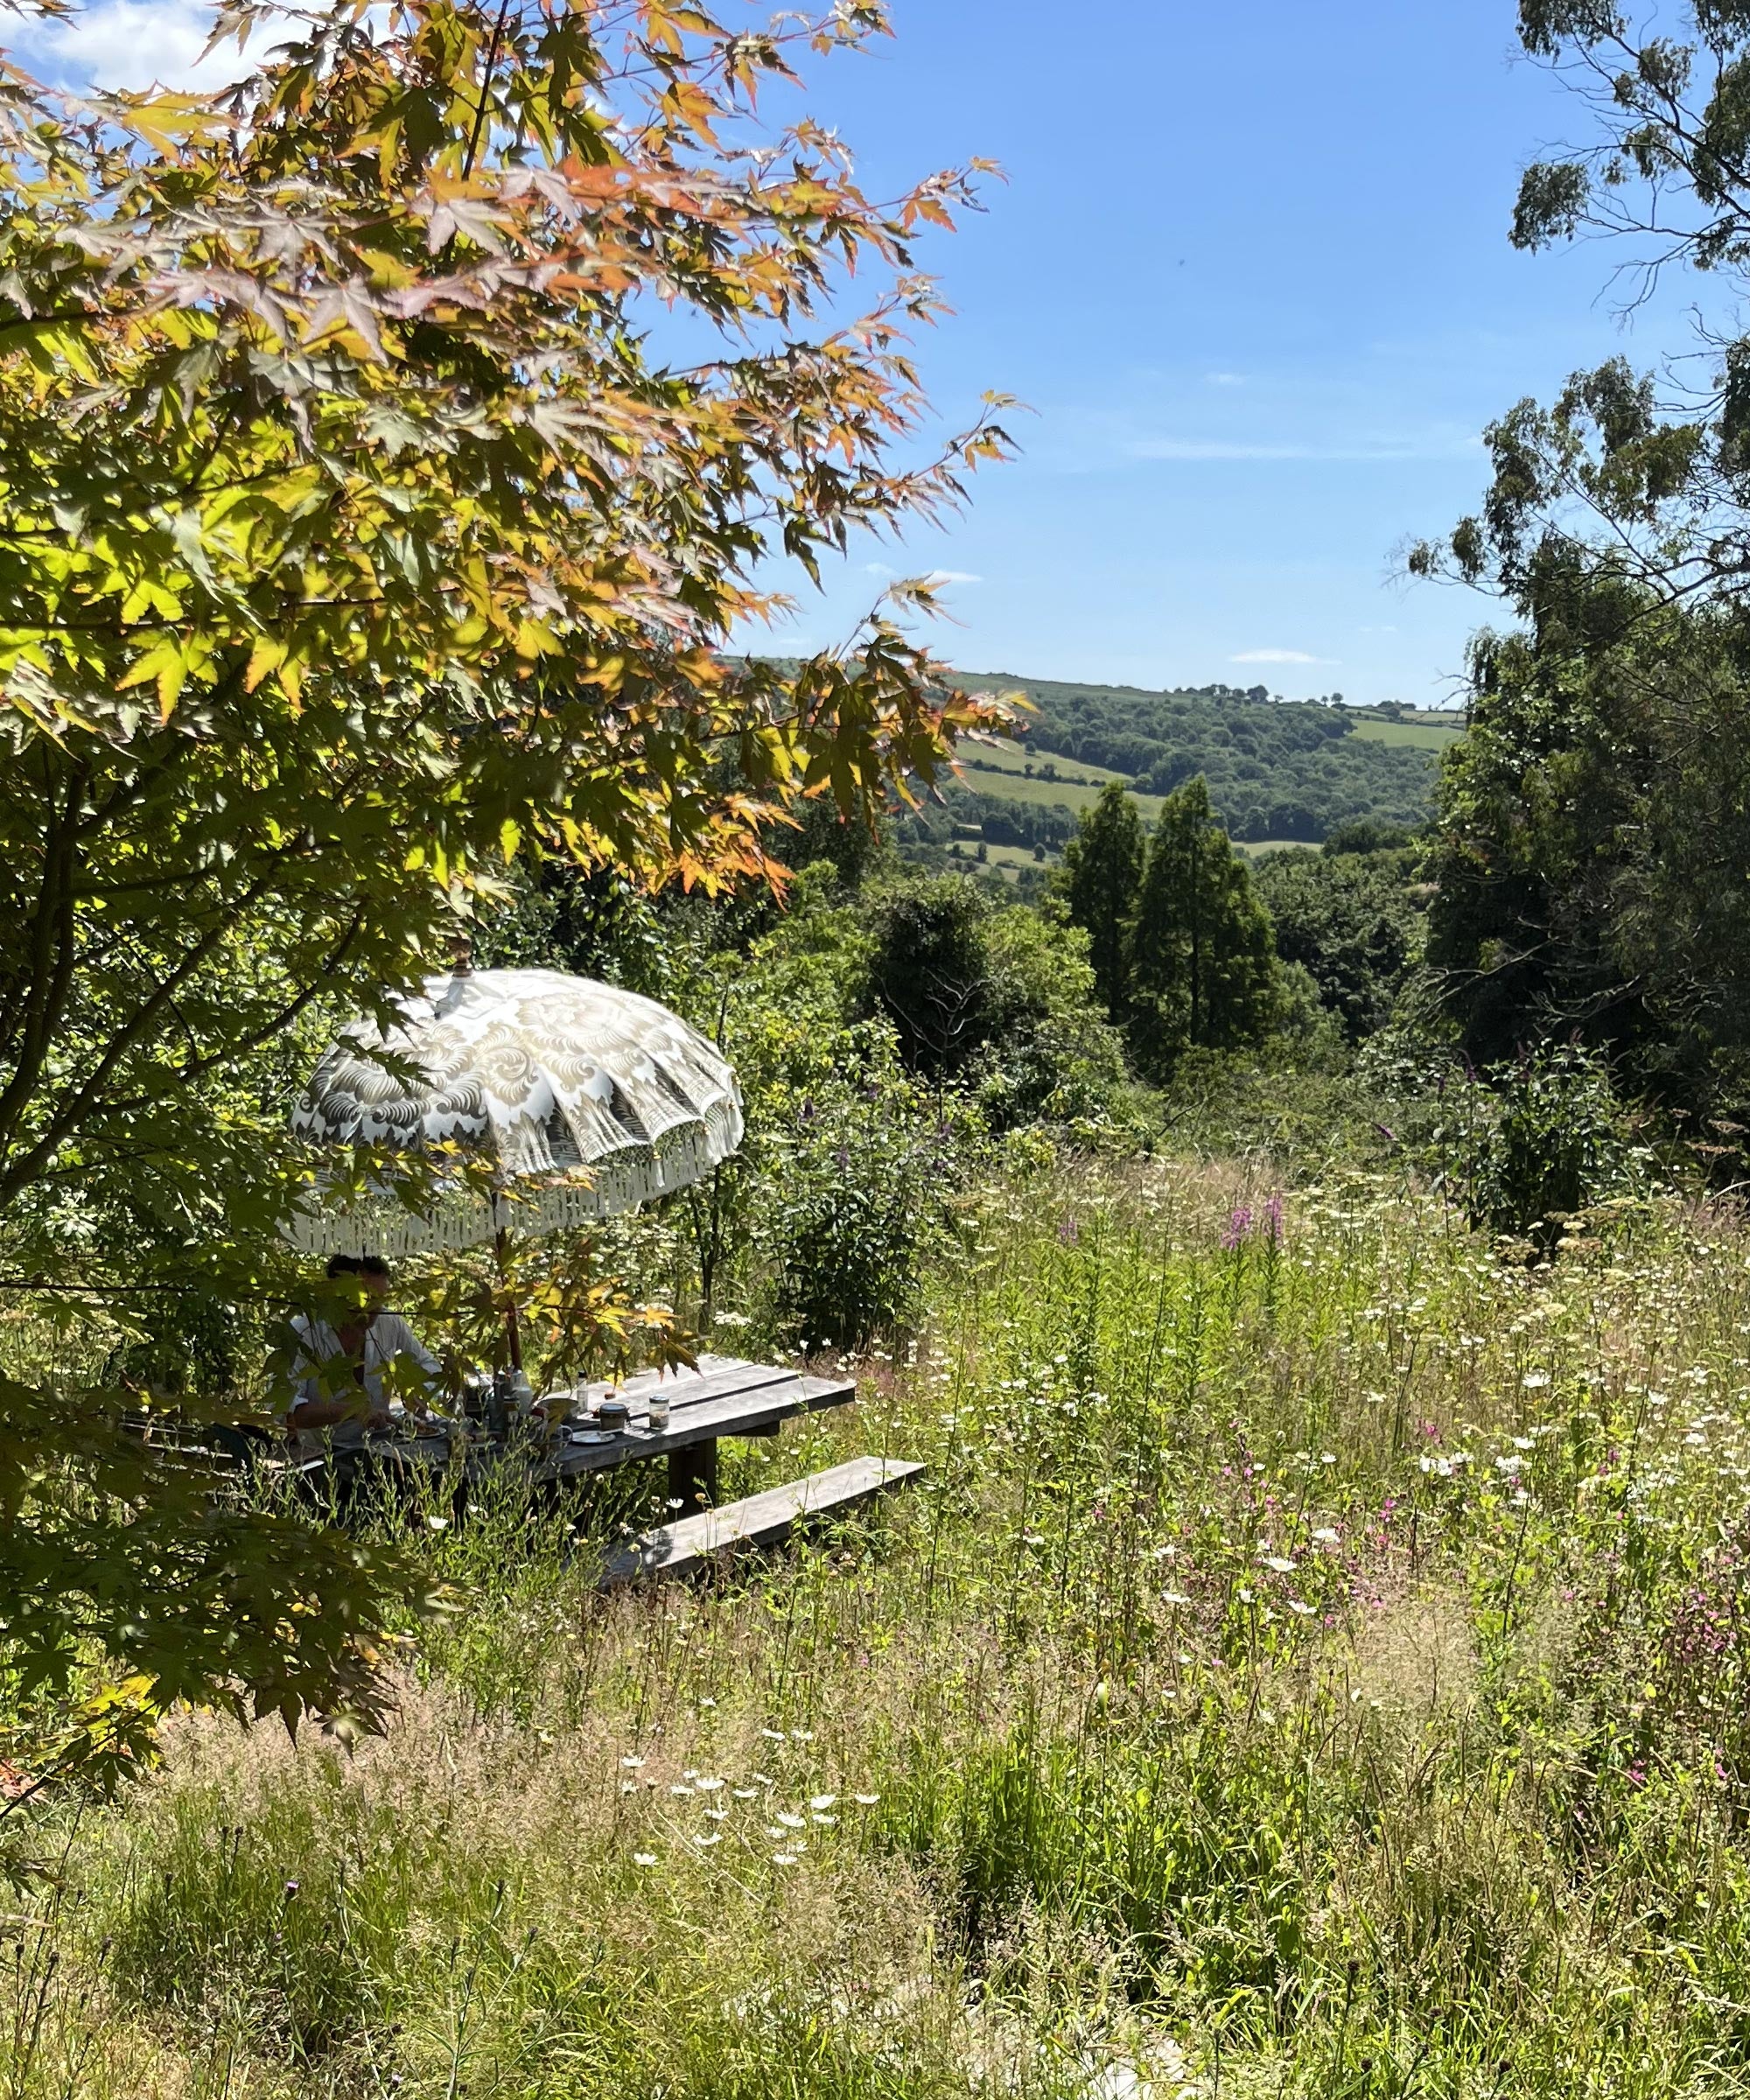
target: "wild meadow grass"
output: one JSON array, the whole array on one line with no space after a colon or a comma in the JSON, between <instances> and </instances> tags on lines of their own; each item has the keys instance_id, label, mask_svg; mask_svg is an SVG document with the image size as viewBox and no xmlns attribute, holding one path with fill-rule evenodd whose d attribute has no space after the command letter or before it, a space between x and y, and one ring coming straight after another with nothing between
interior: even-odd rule
<instances>
[{"instance_id":1,"label":"wild meadow grass","mask_svg":"<svg viewBox=\"0 0 1750 2100\"><path fill-rule=\"evenodd\" d=\"M355 1753L186 1716L169 1729L163 1765L110 1808L52 1803L11 1844L36 1863L0 1923L0 2096L661 2096L1236 2095L1729 2095L1750 2087L1750 1715L1746 1707L1750 1233L1739 1213L1668 1197L1577 1220L1552 1262L1487 1242L1427 1194L1362 1179L1288 1190L1234 1165L1053 1166L1001 1180L970 1203L920 1334L861 1365L862 1404L738 1450L726 1493L866 1449L926 1460L925 1482L797 1552L732 1570L713 1586L602 1598L571 1518L503 1503L424 1536L458 1606L413 1634L392 1732Z\"/></svg>"}]
</instances>

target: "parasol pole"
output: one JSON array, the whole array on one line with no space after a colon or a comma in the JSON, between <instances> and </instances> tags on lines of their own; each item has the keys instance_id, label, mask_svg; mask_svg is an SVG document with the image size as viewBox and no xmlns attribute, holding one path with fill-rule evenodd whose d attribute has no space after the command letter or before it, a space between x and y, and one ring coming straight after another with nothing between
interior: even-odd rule
<instances>
[{"instance_id":1,"label":"parasol pole","mask_svg":"<svg viewBox=\"0 0 1750 2100\"><path fill-rule=\"evenodd\" d=\"M494 1224L494 1249L500 1282L506 1297L506 1328L510 1367L514 1372L522 1369L522 1361L517 1307L508 1291L508 1228L500 1214L500 1193L494 1187L493 1200Z\"/></svg>"},{"instance_id":2,"label":"parasol pole","mask_svg":"<svg viewBox=\"0 0 1750 2100\"><path fill-rule=\"evenodd\" d=\"M514 1372L523 1368L517 1307L508 1291L508 1229L501 1213L501 1192L495 1183L493 1194L495 1260L500 1284L506 1298L506 1328L509 1364ZM472 937L466 928L455 935L452 949L452 981L472 976Z\"/></svg>"}]
</instances>

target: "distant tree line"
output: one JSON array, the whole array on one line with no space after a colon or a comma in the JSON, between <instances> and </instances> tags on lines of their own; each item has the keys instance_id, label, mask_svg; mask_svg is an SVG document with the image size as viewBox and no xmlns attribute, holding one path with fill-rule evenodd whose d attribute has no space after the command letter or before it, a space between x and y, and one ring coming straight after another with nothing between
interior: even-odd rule
<instances>
[{"instance_id":1,"label":"distant tree line","mask_svg":"<svg viewBox=\"0 0 1750 2100\"><path fill-rule=\"evenodd\" d=\"M919 845L943 846L955 838L974 833L986 843L1059 852L1077 832L1076 814L1064 805L1026 803L985 793L956 782L948 786L944 801L897 815L892 821L893 840L901 849Z\"/></svg>"}]
</instances>

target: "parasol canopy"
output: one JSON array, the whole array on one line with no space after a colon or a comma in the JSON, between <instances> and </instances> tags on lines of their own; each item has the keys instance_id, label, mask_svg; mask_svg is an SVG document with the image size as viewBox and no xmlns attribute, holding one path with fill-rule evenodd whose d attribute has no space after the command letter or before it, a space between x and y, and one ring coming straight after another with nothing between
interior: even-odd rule
<instances>
[{"instance_id":1,"label":"parasol canopy","mask_svg":"<svg viewBox=\"0 0 1750 2100\"><path fill-rule=\"evenodd\" d=\"M732 1068L707 1040L661 1004L610 985L543 969L463 970L427 979L422 995L403 1001L400 1022L386 1032L367 1020L352 1025L323 1057L291 1112L293 1130L322 1141L418 1152L447 1143L491 1163L491 1194L451 1184L418 1215L385 1194L347 1204L318 1190L304 1204L287 1236L305 1253L404 1253L480 1244L512 1222L522 1230L560 1229L631 1208L699 1180L737 1149L743 1132L741 1097Z\"/></svg>"}]
</instances>

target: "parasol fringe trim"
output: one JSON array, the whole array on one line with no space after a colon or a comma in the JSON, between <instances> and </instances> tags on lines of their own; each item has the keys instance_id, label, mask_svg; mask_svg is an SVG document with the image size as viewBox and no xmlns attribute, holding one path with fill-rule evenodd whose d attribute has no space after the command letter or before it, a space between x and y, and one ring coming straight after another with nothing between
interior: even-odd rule
<instances>
[{"instance_id":1,"label":"parasol fringe trim","mask_svg":"<svg viewBox=\"0 0 1750 2100\"><path fill-rule=\"evenodd\" d=\"M388 1258L434 1251L461 1251L493 1240L500 1222L514 1232L528 1234L578 1228L666 1195L707 1176L741 1133L735 1131L677 1130L658 1148L634 1147L592 1164L588 1179L544 1185L522 1182L508 1188L499 1203L452 1191L441 1196L429 1216L410 1214L390 1195L369 1197L350 1208L300 1209L282 1235L301 1254L326 1256L336 1253L374 1254ZM718 1115L708 1120L739 1126L739 1116Z\"/></svg>"}]
</instances>

